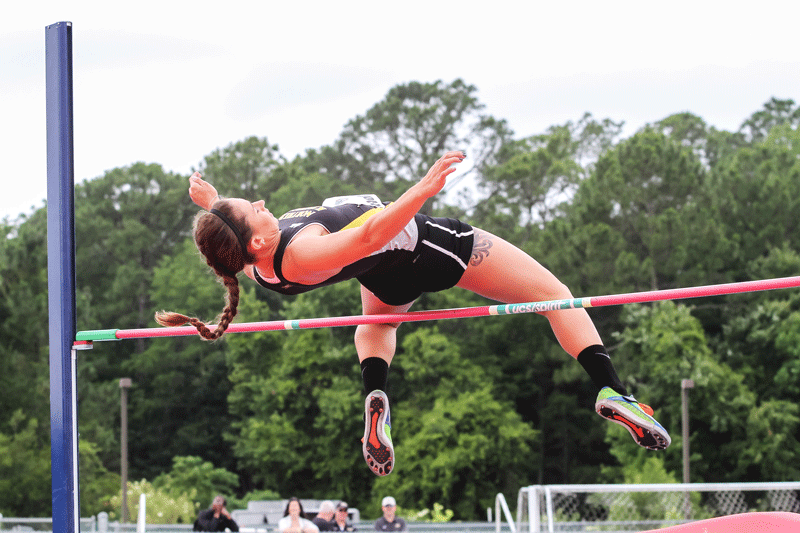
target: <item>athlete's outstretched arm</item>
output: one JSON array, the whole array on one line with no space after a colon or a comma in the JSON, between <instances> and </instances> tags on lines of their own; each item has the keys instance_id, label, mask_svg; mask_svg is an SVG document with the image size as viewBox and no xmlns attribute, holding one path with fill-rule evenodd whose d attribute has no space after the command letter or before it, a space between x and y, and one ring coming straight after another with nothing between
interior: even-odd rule
<instances>
[{"instance_id":1,"label":"athlete's outstretched arm","mask_svg":"<svg viewBox=\"0 0 800 533\"><path fill-rule=\"evenodd\" d=\"M446 182L446 177L456 170L454 165L464 160L464 153L460 151L450 151L440 158L420 181L411 187L396 201L367 220L363 225L347 230L324 235L299 236L286 249L284 260L288 259L297 268L309 271L324 271L341 268L367 256L378 250L401 232L428 199L440 191Z\"/></svg>"},{"instance_id":2,"label":"athlete's outstretched arm","mask_svg":"<svg viewBox=\"0 0 800 533\"><path fill-rule=\"evenodd\" d=\"M210 210L213 203L218 197L218 193L214 186L204 180L199 172L195 172L189 179L190 183L189 193L191 198L194 203L203 209Z\"/></svg>"}]
</instances>

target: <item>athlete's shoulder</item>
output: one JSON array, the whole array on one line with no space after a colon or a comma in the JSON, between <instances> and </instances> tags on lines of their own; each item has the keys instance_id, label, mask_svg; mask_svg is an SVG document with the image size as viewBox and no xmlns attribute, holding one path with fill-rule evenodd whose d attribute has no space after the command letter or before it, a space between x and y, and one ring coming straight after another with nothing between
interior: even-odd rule
<instances>
[{"instance_id":1,"label":"athlete's shoulder","mask_svg":"<svg viewBox=\"0 0 800 533\"><path fill-rule=\"evenodd\" d=\"M318 213L325 211L328 208L320 206L316 206L312 207L305 207L293 209L285 213L278 218L278 220L294 219L299 218L308 218L313 216Z\"/></svg>"}]
</instances>

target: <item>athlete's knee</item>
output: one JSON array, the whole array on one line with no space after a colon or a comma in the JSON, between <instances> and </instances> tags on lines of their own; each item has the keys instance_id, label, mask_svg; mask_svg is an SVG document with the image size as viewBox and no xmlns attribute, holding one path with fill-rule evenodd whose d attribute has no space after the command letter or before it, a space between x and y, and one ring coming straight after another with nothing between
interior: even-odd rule
<instances>
[{"instance_id":1,"label":"athlete's knee","mask_svg":"<svg viewBox=\"0 0 800 533\"><path fill-rule=\"evenodd\" d=\"M363 340L378 338L388 335L394 335L399 324L398 322L393 324L364 324L357 326L354 336L356 342Z\"/></svg>"},{"instance_id":2,"label":"athlete's knee","mask_svg":"<svg viewBox=\"0 0 800 533\"><path fill-rule=\"evenodd\" d=\"M550 282L531 287L527 290L525 295L526 301L545 301L569 299L573 298L571 291L566 285L554 278Z\"/></svg>"},{"instance_id":3,"label":"athlete's knee","mask_svg":"<svg viewBox=\"0 0 800 533\"><path fill-rule=\"evenodd\" d=\"M551 291L554 297L553 299L570 299L573 297L571 292L569 288L562 282L557 280L557 282L552 286Z\"/></svg>"}]
</instances>

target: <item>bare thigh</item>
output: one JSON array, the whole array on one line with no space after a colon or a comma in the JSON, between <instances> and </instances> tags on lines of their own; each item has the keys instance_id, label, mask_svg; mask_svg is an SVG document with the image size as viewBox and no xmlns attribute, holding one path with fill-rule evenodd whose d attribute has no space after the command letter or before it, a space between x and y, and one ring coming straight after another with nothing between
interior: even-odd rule
<instances>
[{"instance_id":1,"label":"bare thigh","mask_svg":"<svg viewBox=\"0 0 800 533\"><path fill-rule=\"evenodd\" d=\"M410 309L414 302L397 306L384 303L365 287L361 286L361 291L362 309L364 315L387 314L405 313ZM399 326L399 322L392 325L395 327Z\"/></svg>"},{"instance_id":2,"label":"bare thigh","mask_svg":"<svg viewBox=\"0 0 800 533\"><path fill-rule=\"evenodd\" d=\"M501 238L475 227L475 242L472 255L466 271L457 286L493 300L505 303L516 303L571 298L570 290L563 284L547 269L525 252Z\"/></svg>"}]
</instances>

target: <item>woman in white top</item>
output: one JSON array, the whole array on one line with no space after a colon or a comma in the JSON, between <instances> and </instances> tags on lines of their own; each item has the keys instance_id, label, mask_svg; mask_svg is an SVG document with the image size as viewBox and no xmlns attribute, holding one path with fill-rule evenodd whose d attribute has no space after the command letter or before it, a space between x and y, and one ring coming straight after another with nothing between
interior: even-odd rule
<instances>
[{"instance_id":1,"label":"woman in white top","mask_svg":"<svg viewBox=\"0 0 800 533\"><path fill-rule=\"evenodd\" d=\"M319 533L318 527L312 522L304 517L302 506L298 498L292 496L289 500L283 516L278 523L277 531L281 533Z\"/></svg>"}]
</instances>

